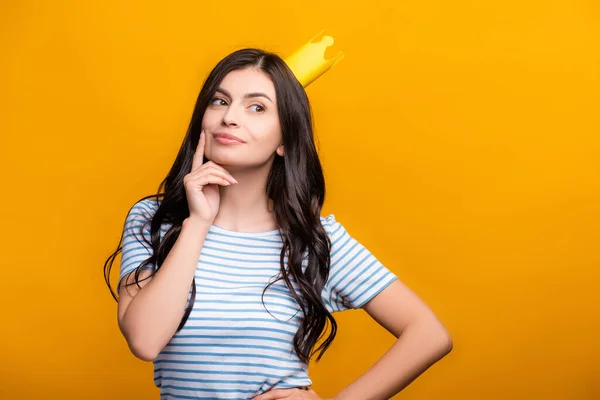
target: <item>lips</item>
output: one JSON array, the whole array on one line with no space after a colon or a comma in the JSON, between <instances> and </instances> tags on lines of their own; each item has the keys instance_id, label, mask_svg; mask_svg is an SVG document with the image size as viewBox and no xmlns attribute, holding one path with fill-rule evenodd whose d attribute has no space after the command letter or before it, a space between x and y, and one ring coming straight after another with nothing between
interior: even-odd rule
<instances>
[{"instance_id":1,"label":"lips","mask_svg":"<svg viewBox=\"0 0 600 400\"><path fill-rule=\"evenodd\" d=\"M219 133L215 133L212 135L216 138L218 138L236 141L241 143L245 143L245 141L244 141L236 136L235 136L231 134L222 132L217 132Z\"/></svg>"}]
</instances>

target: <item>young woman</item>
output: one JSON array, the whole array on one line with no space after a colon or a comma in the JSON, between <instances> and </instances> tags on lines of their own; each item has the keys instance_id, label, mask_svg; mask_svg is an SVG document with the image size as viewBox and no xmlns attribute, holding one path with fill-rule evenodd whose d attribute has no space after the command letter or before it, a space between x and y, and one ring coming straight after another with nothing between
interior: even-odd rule
<instances>
[{"instance_id":1,"label":"young woman","mask_svg":"<svg viewBox=\"0 0 600 400\"><path fill-rule=\"evenodd\" d=\"M210 73L201 90L184 141L172 167L157 194L145 197L132 206L125 221L122 242L104 266L107 284L113 259L122 250L118 291L118 324L134 356L154 363L154 382L160 389L160 399L319 399L307 374L308 362L315 353L318 361L335 337L336 325L332 312L361 308L398 339L389 351L357 380L336 395L336 399L389 399L452 349L448 332L425 304L343 228L331 213L327 218L320 215L325 195L324 177L313 139L311 112L306 92L280 56L257 49L243 49L226 56Z\"/></svg>"}]
</instances>

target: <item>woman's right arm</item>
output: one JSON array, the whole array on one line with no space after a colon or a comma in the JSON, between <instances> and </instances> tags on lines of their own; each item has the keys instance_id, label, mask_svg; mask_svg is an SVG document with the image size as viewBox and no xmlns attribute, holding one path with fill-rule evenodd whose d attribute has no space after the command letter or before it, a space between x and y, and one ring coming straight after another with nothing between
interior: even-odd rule
<instances>
[{"instance_id":1,"label":"woman's right arm","mask_svg":"<svg viewBox=\"0 0 600 400\"><path fill-rule=\"evenodd\" d=\"M129 273L123 280L119 288L118 319L120 329L126 339L130 349L135 356L146 361L153 361L175 333L182 319L202 247L210 226L206 223L188 218L183 221L179 236L160 268L151 279L142 280L150 275L151 271L145 270L140 271L140 288L135 284L125 287L125 282L129 283L134 282L134 273Z\"/></svg>"}]
</instances>

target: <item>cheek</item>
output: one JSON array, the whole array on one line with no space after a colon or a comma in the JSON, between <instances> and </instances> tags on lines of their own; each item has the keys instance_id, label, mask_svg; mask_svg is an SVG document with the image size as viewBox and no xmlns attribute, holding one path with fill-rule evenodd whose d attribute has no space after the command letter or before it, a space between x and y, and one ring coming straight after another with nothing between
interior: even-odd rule
<instances>
[{"instance_id":1,"label":"cheek","mask_svg":"<svg viewBox=\"0 0 600 400\"><path fill-rule=\"evenodd\" d=\"M206 129L211 127L220 122L220 117L217 112L213 111L207 109L204 114L202 121L202 127Z\"/></svg>"},{"instance_id":2,"label":"cheek","mask_svg":"<svg viewBox=\"0 0 600 400\"><path fill-rule=\"evenodd\" d=\"M269 147L276 146L280 144L282 139L281 127L280 126L279 119L271 117L272 118L265 118L256 125L255 131L260 138L260 142L265 145Z\"/></svg>"}]
</instances>

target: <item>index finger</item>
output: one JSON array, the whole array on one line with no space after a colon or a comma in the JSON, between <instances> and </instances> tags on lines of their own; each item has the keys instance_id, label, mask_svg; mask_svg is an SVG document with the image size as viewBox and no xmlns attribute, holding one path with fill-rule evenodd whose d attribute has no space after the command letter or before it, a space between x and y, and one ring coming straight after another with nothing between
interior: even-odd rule
<instances>
[{"instance_id":1,"label":"index finger","mask_svg":"<svg viewBox=\"0 0 600 400\"><path fill-rule=\"evenodd\" d=\"M192 164L192 171L194 170L203 164L204 158L204 153L206 137L204 130L202 130L195 153L194 154Z\"/></svg>"}]
</instances>

